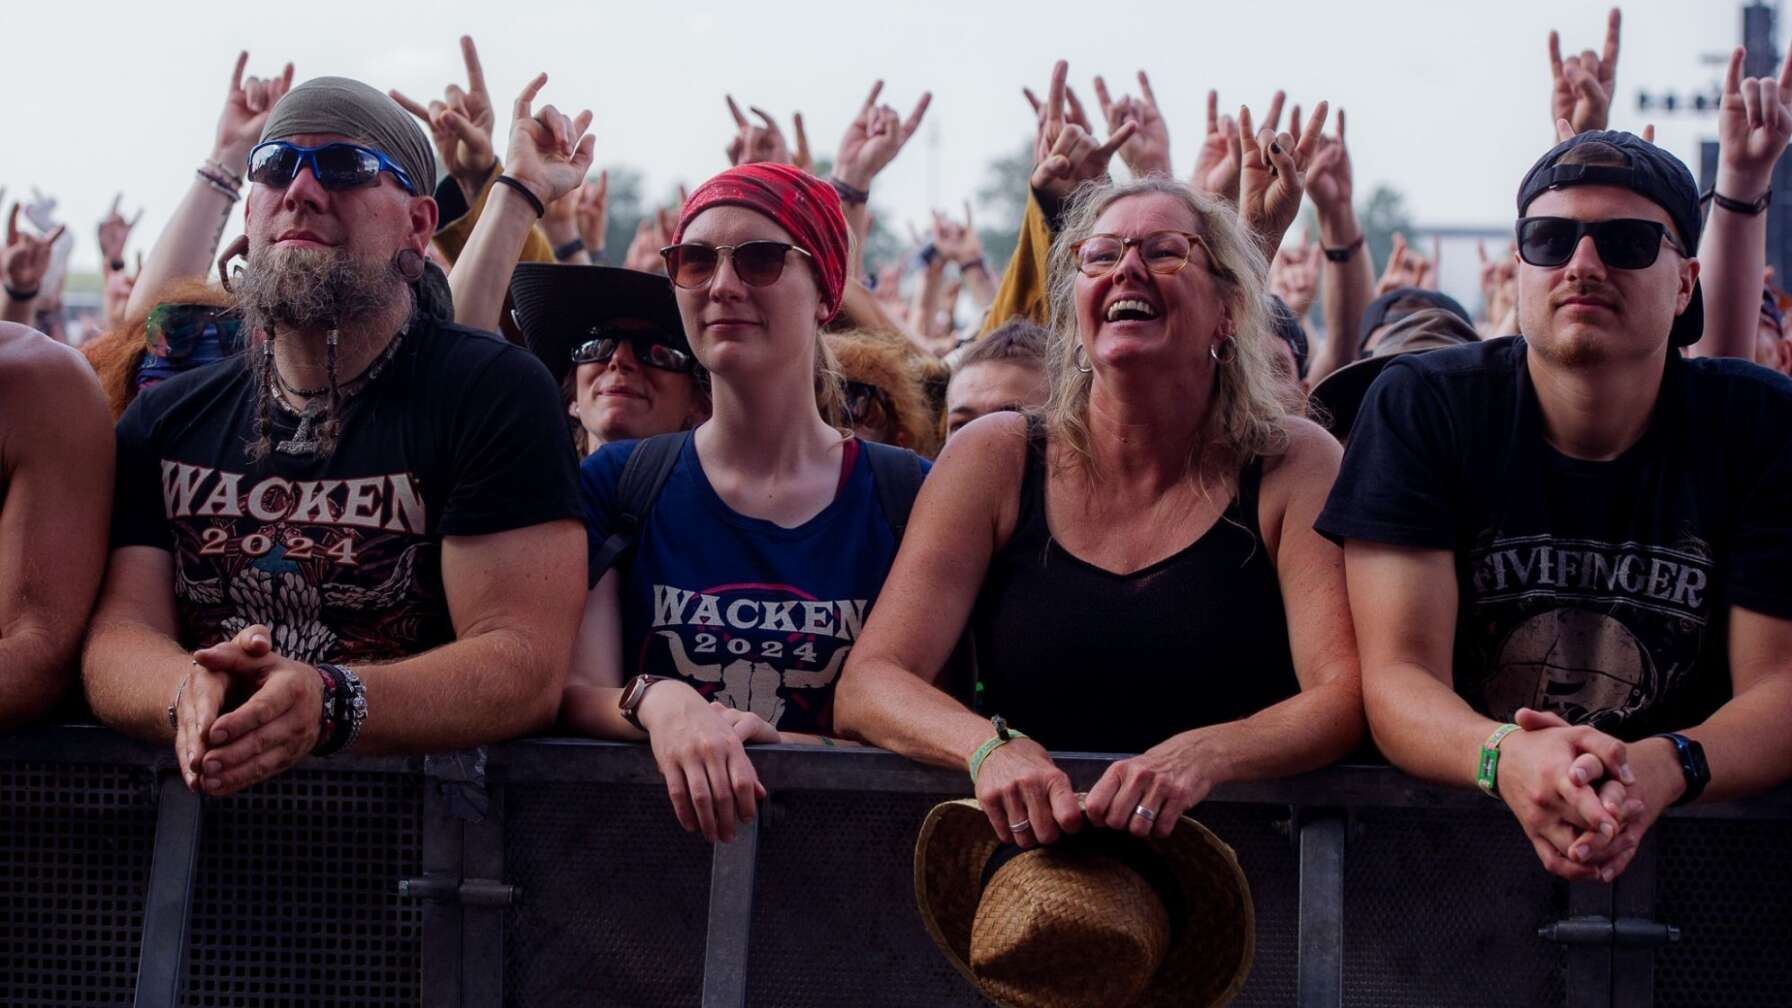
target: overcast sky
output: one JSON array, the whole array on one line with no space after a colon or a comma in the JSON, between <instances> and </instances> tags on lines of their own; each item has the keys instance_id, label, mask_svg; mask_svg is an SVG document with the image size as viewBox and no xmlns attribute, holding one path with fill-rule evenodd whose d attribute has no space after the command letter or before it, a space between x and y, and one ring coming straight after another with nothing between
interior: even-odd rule
<instances>
[{"instance_id":1,"label":"overcast sky","mask_svg":"<svg viewBox=\"0 0 1792 1008\"><path fill-rule=\"evenodd\" d=\"M320 0L283 4L145 3L9 3L7 51L0 65L12 140L0 147L0 178L9 202L35 185L54 195L78 239L73 268L97 268L94 224L120 189L128 211L147 209L131 247L146 250L207 152L235 53L250 50L250 73L270 74L291 59L299 77L342 74L427 99L464 77L457 36L475 35L499 112L500 151L514 94L538 70L551 74L542 100L594 110L598 163L638 166L655 196L720 171L731 128L722 94L765 107L785 123L800 109L817 154L829 155L874 77L886 79L885 98L905 113L924 88L935 95L921 133L877 182L873 205L894 225L924 219L929 205L957 206L979 186L988 162L1032 134L1021 86L1043 91L1054 58L1069 59L1072 84L1092 103L1091 76L1101 72L1116 90L1134 91L1133 71L1147 68L1170 127L1176 171L1187 173L1203 129L1205 89L1218 87L1223 109L1247 102L1259 113L1277 86L1308 107L1321 97L1347 109L1359 198L1380 181L1402 189L1419 223L1507 225L1521 173L1550 143L1546 32L1561 29L1566 49L1599 48L1608 4L1575 0L1399 0L1238 2L938 0L875 4L758 0L754 3L467 0L401 4ZM1740 39L1740 4L1726 0L1640 0L1626 4L1613 125L1634 130L1653 120L1659 142L1696 167L1697 140L1714 136L1714 119L1636 111L1637 91L1711 89L1723 70L1701 57L1724 53Z\"/></svg>"}]
</instances>

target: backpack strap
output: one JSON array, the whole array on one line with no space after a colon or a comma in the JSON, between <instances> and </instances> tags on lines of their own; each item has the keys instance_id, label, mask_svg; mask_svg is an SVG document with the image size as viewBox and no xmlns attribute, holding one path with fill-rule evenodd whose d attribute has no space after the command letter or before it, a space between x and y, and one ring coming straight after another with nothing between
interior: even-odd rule
<instances>
[{"instance_id":1,"label":"backpack strap","mask_svg":"<svg viewBox=\"0 0 1792 1008\"><path fill-rule=\"evenodd\" d=\"M867 440L860 441L868 463L871 467L876 488L884 513L896 540L901 541L915 500L925 476L918 455L910 450Z\"/></svg>"},{"instance_id":2,"label":"backpack strap","mask_svg":"<svg viewBox=\"0 0 1792 1008\"><path fill-rule=\"evenodd\" d=\"M617 498L609 535L593 557L589 576L592 586L631 549L639 537L640 532L690 433L674 432L653 436L639 441L631 451L619 478Z\"/></svg>"}]
</instances>

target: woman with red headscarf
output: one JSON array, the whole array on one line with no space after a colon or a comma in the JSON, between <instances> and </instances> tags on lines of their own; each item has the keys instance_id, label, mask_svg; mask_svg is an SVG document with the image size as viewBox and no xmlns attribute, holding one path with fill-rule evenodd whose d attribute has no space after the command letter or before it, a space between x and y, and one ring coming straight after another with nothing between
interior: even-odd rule
<instances>
[{"instance_id":1,"label":"woman with red headscarf","mask_svg":"<svg viewBox=\"0 0 1792 1008\"><path fill-rule=\"evenodd\" d=\"M762 791L742 742L814 742L831 745L833 686L893 560L898 538L882 504L901 464L917 484L924 466L913 454L860 441L840 428L840 390L818 333L840 308L851 249L838 195L829 185L789 165L754 162L717 175L691 194L671 244L663 252L691 348L712 377L713 414L695 430L660 441L669 469L644 508L635 490L655 441L609 443L585 461L582 476L591 546L591 590L562 710L564 723L591 736L650 741L681 825L714 841L731 839L737 823L751 819ZM619 565L611 566L615 542L628 543Z\"/></svg>"}]
</instances>

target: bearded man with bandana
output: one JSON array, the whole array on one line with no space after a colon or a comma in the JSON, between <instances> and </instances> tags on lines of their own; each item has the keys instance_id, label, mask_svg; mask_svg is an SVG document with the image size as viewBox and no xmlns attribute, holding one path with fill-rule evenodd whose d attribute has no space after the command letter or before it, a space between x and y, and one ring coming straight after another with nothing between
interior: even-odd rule
<instances>
[{"instance_id":1,"label":"bearded man with bandana","mask_svg":"<svg viewBox=\"0 0 1792 1008\"><path fill-rule=\"evenodd\" d=\"M308 755L339 751L412 752L465 748L540 729L553 721L578 619L583 570L565 562L583 543L576 475L551 377L532 355L487 333L453 325L444 281L422 255L437 222L432 148L409 116L387 96L355 80L320 77L295 88L277 103L247 161L246 268L229 282L250 343L245 354L177 376L141 394L120 420L111 558L84 660L84 680L93 711L114 729L173 745L190 789L226 794L278 774ZM550 156L549 169L574 171L588 144ZM564 130L567 122L549 106L539 116L548 129Z\"/></svg>"}]
</instances>

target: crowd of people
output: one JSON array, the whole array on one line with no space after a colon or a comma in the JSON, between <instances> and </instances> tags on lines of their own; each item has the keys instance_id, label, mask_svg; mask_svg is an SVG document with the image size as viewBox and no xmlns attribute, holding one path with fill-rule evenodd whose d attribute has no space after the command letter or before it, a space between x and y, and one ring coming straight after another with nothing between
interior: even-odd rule
<instances>
[{"instance_id":1,"label":"crowd of people","mask_svg":"<svg viewBox=\"0 0 1792 1008\"><path fill-rule=\"evenodd\" d=\"M115 209L98 230L106 269L104 332L75 350L30 327L55 309L45 276L59 241L9 218L0 279L0 729L85 710L120 732L172 746L189 788L224 796L336 751L414 754L549 732L649 743L682 826L726 843L764 798L748 745L874 746L965 770L994 837L1022 851L1096 829L1164 838L1219 783L1297 774L1356 754L1503 800L1552 874L1611 882L1667 806L1757 793L1792 778L1792 578L1792 358L1782 293L1765 268L1766 193L1792 131L1792 59L1777 78L1743 79L1737 49L1722 88L1716 185L1701 195L1685 165L1641 134L1609 129L1620 27L1613 10L1602 52L1549 53L1556 143L1518 180L1513 244L1483 260L1479 317L1436 289L1435 262L1401 241L1378 272L1357 216L1343 109L1208 108L1198 164L1179 177L1149 78L1117 99L1098 78L1091 119L1059 62L1037 96L1035 163L1014 257L987 263L970 221L939 215L910 276L865 268L869 193L921 124L930 95L901 115L874 84L820 177L799 118L794 151L770 116L736 114L730 166L643 222L627 251L604 247L607 178L593 176L591 114L544 105L545 73L518 93L502 155L478 52L463 38L467 78L428 103L345 78L248 77L238 57L210 152L137 271L125 271L131 224ZM1129 753L1079 797L1049 750ZM1313 208L1317 240L1287 239L1304 202ZM246 234L223 240L238 201ZM981 315L959 328L961 297Z\"/></svg>"}]
</instances>

